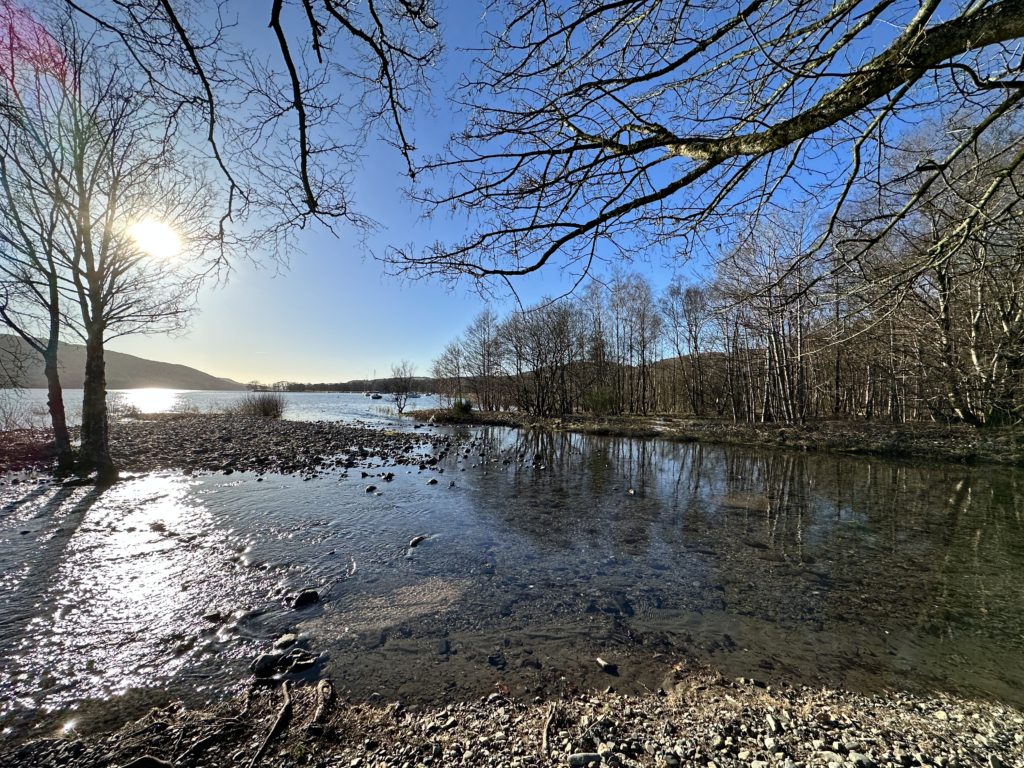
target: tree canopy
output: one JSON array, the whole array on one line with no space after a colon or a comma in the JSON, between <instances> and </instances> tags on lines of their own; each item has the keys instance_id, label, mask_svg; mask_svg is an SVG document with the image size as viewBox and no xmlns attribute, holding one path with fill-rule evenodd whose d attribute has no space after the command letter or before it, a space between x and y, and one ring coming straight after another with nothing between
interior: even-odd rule
<instances>
[{"instance_id":1,"label":"tree canopy","mask_svg":"<svg viewBox=\"0 0 1024 768\"><path fill-rule=\"evenodd\" d=\"M815 201L825 219L815 246L831 245L846 207L858 186L899 182L903 198L858 246L868 251L992 132L1018 112L1024 92L1018 43L1024 32L1024 4L1018 0L944 3L891 0L693 2L689 0L516 0L492 6L506 21L459 90L457 99L470 113L466 126L454 134L450 150L427 165L431 182L415 193L432 211L465 213L473 225L462 240L438 243L422 252L396 251L390 258L399 269L413 274L509 279L553 265L580 277L599 259L615 260L660 247L674 254L719 248L724 233L798 199ZM897 180L888 172L902 136L926 120L954 118L964 126L953 143L938 135L924 149L922 161ZM1005 137L1011 148L1004 173L979 195L960 223L961 233L991 214L996 197L1024 156L1020 135Z\"/></svg>"},{"instance_id":2,"label":"tree canopy","mask_svg":"<svg viewBox=\"0 0 1024 768\"><path fill-rule=\"evenodd\" d=\"M352 204L351 175L363 141L372 132L384 138L404 157L412 174L414 145L408 122L425 89L428 74L442 47L430 0L368 0L358 3L330 0L270 0L240 3L179 0L54 0L128 52L155 98L218 168L228 191L223 221L248 222L248 230L281 240L314 221L332 228L341 221L363 226L368 223ZM254 40L266 29L271 33L264 45Z\"/></svg>"}]
</instances>

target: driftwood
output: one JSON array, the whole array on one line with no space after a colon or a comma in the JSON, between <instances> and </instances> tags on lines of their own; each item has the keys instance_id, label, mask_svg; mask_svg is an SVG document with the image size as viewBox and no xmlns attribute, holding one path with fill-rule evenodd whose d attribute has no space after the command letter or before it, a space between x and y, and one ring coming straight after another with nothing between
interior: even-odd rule
<instances>
[{"instance_id":1,"label":"driftwood","mask_svg":"<svg viewBox=\"0 0 1024 768\"><path fill-rule=\"evenodd\" d=\"M550 747L549 742L549 735L552 722L555 714L556 708L555 703L552 703L544 723L542 734L542 752L544 756L548 756Z\"/></svg>"},{"instance_id":2,"label":"driftwood","mask_svg":"<svg viewBox=\"0 0 1024 768\"><path fill-rule=\"evenodd\" d=\"M306 725L306 729L310 730L318 728L326 718L333 703L335 694L332 684L328 680L322 679L317 684L316 688L317 704L310 722Z\"/></svg>"},{"instance_id":3,"label":"driftwood","mask_svg":"<svg viewBox=\"0 0 1024 768\"><path fill-rule=\"evenodd\" d=\"M273 740L286 728L292 712L292 703L289 691L289 685L286 680L282 685L282 690L284 697L284 701L270 730L263 742L248 764L248 768L252 768L265 753Z\"/></svg>"}]
</instances>

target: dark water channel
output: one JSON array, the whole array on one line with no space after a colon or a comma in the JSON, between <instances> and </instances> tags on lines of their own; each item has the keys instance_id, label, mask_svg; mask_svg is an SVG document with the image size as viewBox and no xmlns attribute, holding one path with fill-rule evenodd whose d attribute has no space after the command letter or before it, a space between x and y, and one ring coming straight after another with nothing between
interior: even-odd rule
<instances>
[{"instance_id":1,"label":"dark water channel","mask_svg":"<svg viewBox=\"0 0 1024 768\"><path fill-rule=\"evenodd\" d=\"M105 493L45 484L0 485L0 728L13 738L70 723L83 729L112 723L173 697L200 704L244 687L248 663L284 632L299 632L323 660L310 674L324 674L354 697L427 703L500 690L528 698L612 685L619 691L655 690L674 664L711 664L730 675L876 691L888 689L958 693L1024 705L1024 473L1004 468L908 463L751 449L493 429L466 432L472 450L441 462L442 473L401 469L374 497L357 475L304 481L293 477L147 475L119 484ZM282 595L307 585L322 590L322 604L303 611L289 610ZM618 664L616 678L597 668L596 655ZM429 537L412 550L407 543L421 533Z\"/></svg>"}]
</instances>

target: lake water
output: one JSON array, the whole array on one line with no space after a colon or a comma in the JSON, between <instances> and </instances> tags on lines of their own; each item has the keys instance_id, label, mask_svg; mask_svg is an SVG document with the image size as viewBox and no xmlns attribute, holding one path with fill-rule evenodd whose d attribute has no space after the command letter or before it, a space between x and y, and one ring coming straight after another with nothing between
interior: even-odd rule
<instances>
[{"instance_id":1,"label":"lake water","mask_svg":"<svg viewBox=\"0 0 1024 768\"><path fill-rule=\"evenodd\" d=\"M330 420L358 421L376 423L394 423L394 407L386 394L381 400L374 400L361 393L281 393L287 404L285 418L301 421ZM145 413L188 412L221 412L249 394L244 391L206 391L146 388L129 390L111 390L108 394L108 405L114 414L130 409ZM46 389L20 390L15 401L24 417L34 425L43 426L48 424ZM81 388L64 390L65 405L69 422L75 424L80 423L82 394ZM410 409L437 406L436 398L423 396L408 400Z\"/></svg>"},{"instance_id":2,"label":"lake water","mask_svg":"<svg viewBox=\"0 0 1024 768\"><path fill-rule=\"evenodd\" d=\"M104 492L39 483L0 486L0 725L16 736L73 723L84 729L112 723L172 698L199 704L245 687L248 663L284 632L299 632L323 659L317 670L353 697L420 702L478 696L497 690L528 698L613 686L622 691L655 690L673 665L713 665L729 675L876 691L889 689L958 693L1024 705L1024 473L1004 467L978 468L492 428L460 431L471 449L444 458L441 475L404 468L373 497L356 476L293 477L145 475L127 480ZM361 396L292 395L292 416L392 421ZM322 604L303 612L287 609L283 594L307 586L322 590ZM619 665L615 678L597 667L597 655ZM430 537L412 550L407 544L419 534Z\"/></svg>"}]
</instances>

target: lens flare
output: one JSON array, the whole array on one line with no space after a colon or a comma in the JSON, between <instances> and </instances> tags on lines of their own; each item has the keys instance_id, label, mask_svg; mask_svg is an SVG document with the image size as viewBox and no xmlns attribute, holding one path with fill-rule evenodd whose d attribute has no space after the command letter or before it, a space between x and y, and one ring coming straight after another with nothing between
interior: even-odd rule
<instances>
[{"instance_id":1,"label":"lens flare","mask_svg":"<svg viewBox=\"0 0 1024 768\"><path fill-rule=\"evenodd\" d=\"M156 258L171 258L177 255L181 250L181 241L175 230L163 222L153 219L143 219L129 226L128 233L142 251Z\"/></svg>"}]
</instances>

